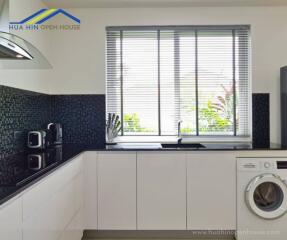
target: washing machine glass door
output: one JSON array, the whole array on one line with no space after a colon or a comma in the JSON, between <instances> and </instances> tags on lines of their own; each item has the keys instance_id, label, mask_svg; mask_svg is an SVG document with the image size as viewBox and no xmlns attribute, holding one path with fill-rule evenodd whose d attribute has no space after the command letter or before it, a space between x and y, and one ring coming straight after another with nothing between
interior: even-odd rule
<instances>
[{"instance_id":1,"label":"washing machine glass door","mask_svg":"<svg viewBox=\"0 0 287 240\"><path fill-rule=\"evenodd\" d=\"M246 190L246 202L249 208L253 213L262 218L267 219L275 219L280 217L284 215L287 211L287 184L279 176L272 174L263 174L253 179L248 186Z\"/></svg>"}]
</instances>

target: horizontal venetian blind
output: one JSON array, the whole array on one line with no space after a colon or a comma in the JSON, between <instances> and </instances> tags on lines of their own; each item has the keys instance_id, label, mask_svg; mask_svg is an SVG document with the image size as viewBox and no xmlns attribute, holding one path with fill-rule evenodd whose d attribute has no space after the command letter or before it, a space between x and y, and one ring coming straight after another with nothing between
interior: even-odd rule
<instances>
[{"instance_id":1,"label":"horizontal venetian blind","mask_svg":"<svg viewBox=\"0 0 287 240\"><path fill-rule=\"evenodd\" d=\"M249 26L179 26L175 27L107 27L107 113L116 113L121 117L123 127L122 135L152 135L177 135L177 121L182 120L182 134L194 136L249 136L249 130L249 42Z\"/></svg>"}]
</instances>

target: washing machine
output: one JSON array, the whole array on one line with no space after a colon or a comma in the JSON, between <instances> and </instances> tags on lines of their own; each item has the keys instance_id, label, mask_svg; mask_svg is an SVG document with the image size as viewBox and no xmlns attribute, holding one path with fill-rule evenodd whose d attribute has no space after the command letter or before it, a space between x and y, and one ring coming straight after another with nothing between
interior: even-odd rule
<instances>
[{"instance_id":1,"label":"washing machine","mask_svg":"<svg viewBox=\"0 0 287 240\"><path fill-rule=\"evenodd\" d=\"M236 238L239 240L287 240L287 158L237 158L237 225Z\"/></svg>"}]
</instances>

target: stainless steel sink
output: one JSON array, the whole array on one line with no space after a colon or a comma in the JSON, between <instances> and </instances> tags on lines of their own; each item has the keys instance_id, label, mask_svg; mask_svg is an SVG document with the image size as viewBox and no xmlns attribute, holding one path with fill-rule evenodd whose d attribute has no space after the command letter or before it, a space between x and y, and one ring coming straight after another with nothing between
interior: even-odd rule
<instances>
[{"instance_id":1,"label":"stainless steel sink","mask_svg":"<svg viewBox=\"0 0 287 240\"><path fill-rule=\"evenodd\" d=\"M205 146L199 143L183 143L179 144L161 144L162 148L170 149L174 149L183 148L196 149L205 148Z\"/></svg>"}]
</instances>

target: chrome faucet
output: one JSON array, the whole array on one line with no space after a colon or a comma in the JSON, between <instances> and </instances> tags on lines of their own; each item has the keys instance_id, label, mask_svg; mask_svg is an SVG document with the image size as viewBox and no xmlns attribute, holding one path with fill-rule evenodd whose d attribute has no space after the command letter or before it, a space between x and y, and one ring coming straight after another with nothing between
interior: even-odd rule
<instances>
[{"instance_id":1,"label":"chrome faucet","mask_svg":"<svg viewBox=\"0 0 287 240\"><path fill-rule=\"evenodd\" d=\"M182 142L181 126L182 121L183 120L179 120L178 123L178 131L177 138L178 136L177 143L177 144L181 144Z\"/></svg>"}]
</instances>

